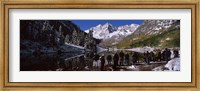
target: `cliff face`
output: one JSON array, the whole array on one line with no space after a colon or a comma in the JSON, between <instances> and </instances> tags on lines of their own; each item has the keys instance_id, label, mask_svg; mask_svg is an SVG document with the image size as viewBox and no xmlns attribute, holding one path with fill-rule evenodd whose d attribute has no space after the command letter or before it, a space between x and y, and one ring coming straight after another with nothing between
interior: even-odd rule
<instances>
[{"instance_id":1,"label":"cliff face","mask_svg":"<svg viewBox=\"0 0 200 91\"><path fill-rule=\"evenodd\" d=\"M64 20L20 20L20 50L27 50L31 52L35 51L36 50L53 50L55 51L61 49L59 48L63 48L65 51L70 50L65 44L66 43L72 44L84 47L93 51L95 51L96 47L96 40L88 34L80 30L80 28L76 25L71 22L72 21ZM64 46L66 47L63 47Z\"/></svg>"}]
</instances>

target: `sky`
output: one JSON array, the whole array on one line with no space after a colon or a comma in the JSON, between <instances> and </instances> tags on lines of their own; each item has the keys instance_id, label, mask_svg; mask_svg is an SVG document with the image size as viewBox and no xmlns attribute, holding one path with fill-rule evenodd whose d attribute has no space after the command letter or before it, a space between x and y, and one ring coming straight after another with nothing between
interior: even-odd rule
<instances>
[{"instance_id":1,"label":"sky","mask_svg":"<svg viewBox=\"0 0 200 91\"><path fill-rule=\"evenodd\" d=\"M92 27L94 27L100 24L102 24L102 25L106 23L110 23L111 24L115 27L116 27L124 25L129 25L134 23L135 24L139 24L139 25L143 23L145 21L143 20L71 20L72 22L79 26L81 30L86 30Z\"/></svg>"}]
</instances>

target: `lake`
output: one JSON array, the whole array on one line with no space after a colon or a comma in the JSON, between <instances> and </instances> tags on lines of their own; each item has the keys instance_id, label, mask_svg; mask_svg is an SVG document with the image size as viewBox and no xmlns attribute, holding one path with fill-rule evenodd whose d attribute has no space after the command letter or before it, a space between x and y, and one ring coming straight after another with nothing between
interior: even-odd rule
<instances>
[{"instance_id":1,"label":"lake","mask_svg":"<svg viewBox=\"0 0 200 91\"><path fill-rule=\"evenodd\" d=\"M94 61L94 58L95 54L93 53L89 53L89 52L84 54L76 53L61 53L63 54L52 53L44 54L35 56L31 54L26 54L20 55L20 71L100 71L100 64L101 66L100 60L96 61ZM129 64L122 63L124 64L120 66L119 67L118 65L116 69L113 69L113 59L109 65L107 59L106 61L105 59L105 64L104 71L109 71L113 70L122 71L150 71L154 68L165 64L167 63L163 61L159 62L150 62L153 63L149 65L148 66L144 60L143 55L142 53L139 53L139 62L133 65L133 61L132 63L131 58L132 52L128 51L123 52L129 54L130 61L129 59ZM112 52L106 51L104 52L98 54L96 54L100 56L104 55L106 59L107 56L111 54L112 58L115 52ZM99 65L96 67L94 67L94 64L95 62Z\"/></svg>"}]
</instances>

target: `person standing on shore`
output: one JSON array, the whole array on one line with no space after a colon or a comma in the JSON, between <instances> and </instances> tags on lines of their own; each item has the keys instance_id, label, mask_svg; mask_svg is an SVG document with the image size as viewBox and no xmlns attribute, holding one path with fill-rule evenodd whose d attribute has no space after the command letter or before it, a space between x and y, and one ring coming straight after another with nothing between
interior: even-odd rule
<instances>
[{"instance_id":1,"label":"person standing on shore","mask_svg":"<svg viewBox=\"0 0 200 91\"><path fill-rule=\"evenodd\" d=\"M96 54L94 56L93 64L93 68L94 70L98 70L99 68L99 61L98 63L99 59L99 55L97 54Z\"/></svg>"},{"instance_id":2,"label":"person standing on shore","mask_svg":"<svg viewBox=\"0 0 200 91\"><path fill-rule=\"evenodd\" d=\"M169 48L167 51L167 59L168 61L171 60L171 50Z\"/></svg>"},{"instance_id":3,"label":"person standing on shore","mask_svg":"<svg viewBox=\"0 0 200 91\"><path fill-rule=\"evenodd\" d=\"M116 66L118 66L118 63L119 57L117 53L116 52L113 58L114 62L113 69L116 70Z\"/></svg>"},{"instance_id":4,"label":"person standing on shore","mask_svg":"<svg viewBox=\"0 0 200 91\"><path fill-rule=\"evenodd\" d=\"M112 60L112 56L110 55L108 55L106 59L107 59L109 67L111 64Z\"/></svg>"},{"instance_id":5,"label":"person standing on shore","mask_svg":"<svg viewBox=\"0 0 200 91\"><path fill-rule=\"evenodd\" d=\"M129 54L127 52L125 55L125 65L129 65Z\"/></svg>"},{"instance_id":6,"label":"person standing on shore","mask_svg":"<svg viewBox=\"0 0 200 91\"><path fill-rule=\"evenodd\" d=\"M150 55L148 51L147 52L145 56L145 60L148 65L150 65Z\"/></svg>"},{"instance_id":7,"label":"person standing on shore","mask_svg":"<svg viewBox=\"0 0 200 91\"><path fill-rule=\"evenodd\" d=\"M124 58L124 54L122 50L119 54L120 58L120 65L123 65Z\"/></svg>"},{"instance_id":8,"label":"person standing on shore","mask_svg":"<svg viewBox=\"0 0 200 91\"><path fill-rule=\"evenodd\" d=\"M159 49L156 54L157 58L156 56L157 61L161 61L161 51Z\"/></svg>"},{"instance_id":9,"label":"person standing on shore","mask_svg":"<svg viewBox=\"0 0 200 91\"><path fill-rule=\"evenodd\" d=\"M174 49L173 51L174 55L174 58L179 57L179 54L178 49Z\"/></svg>"},{"instance_id":10,"label":"person standing on shore","mask_svg":"<svg viewBox=\"0 0 200 91\"><path fill-rule=\"evenodd\" d=\"M135 64L136 62L136 52L133 52L132 57L132 63Z\"/></svg>"},{"instance_id":11,"label":"person standing on shore","mask_svg":"<svg viewBox=\"0 0 200 91\"><path fill-rule=\"evenodd\" d=\"M101 63L101 71L105 70L104 69L105 62L105 58L103 54L100 59Z\"/></svg>"},{"instance_id":12,"label":"person standing on shore","mask_svg":"<svg viewBox=\"0 0 200 91\"><path fill-rule=\"evenodd\" d=\"M155 61L155 55L153 51L151 51L150 54L150 61L156 62Z\"/></svg>"},{"instance_id":13,"label":"person standing on shore","mask_svg":"<svg viewBox=\"0 0 200 91\"><path fill-rule=\"evenodd\" d=\"M166 47L165 50L163 52L163 60L167 62L168 62L168 52L167 54L168 50Z\"/></svg>"}]
</instances>

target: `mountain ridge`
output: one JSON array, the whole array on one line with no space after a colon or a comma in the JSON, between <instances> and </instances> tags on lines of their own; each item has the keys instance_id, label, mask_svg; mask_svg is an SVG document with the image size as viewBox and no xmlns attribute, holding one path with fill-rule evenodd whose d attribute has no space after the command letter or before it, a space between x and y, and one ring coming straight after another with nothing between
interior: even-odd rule
<instances>
[{"instance_id":1,"label":"mountain ridge","mask_svg":"<svg viewBox=\"0 0 200 91\"><path fill-rule=\"evenodd\" d=\"M90 33L88 32L90 31L94 32L92 33L94 38L101 39L105 40L111 38L115 36L115 37L118 36L126 36L134 32L137 28L138 27L140 26L137 24L131 23L133 24L128 25L124 25L116 27L111 24L111 23L108 22L104 24L98 24L97 26L89 28L90 29L85 30L86 33Z\"/></svg>"},{"instance_id":2,"label":"mountain ridge","mask_svg":"<svg viewBox=\"0 0 200 91\"><path fill-rule=\"evenodd\" d=\"M143 24L140 25L134 33L128 36L121 41L117 44L116 45L117 48L125 48L142 47L148 46L153 47L180 47L180 20L145 20Z\"/></svg>"}]
</instances>

